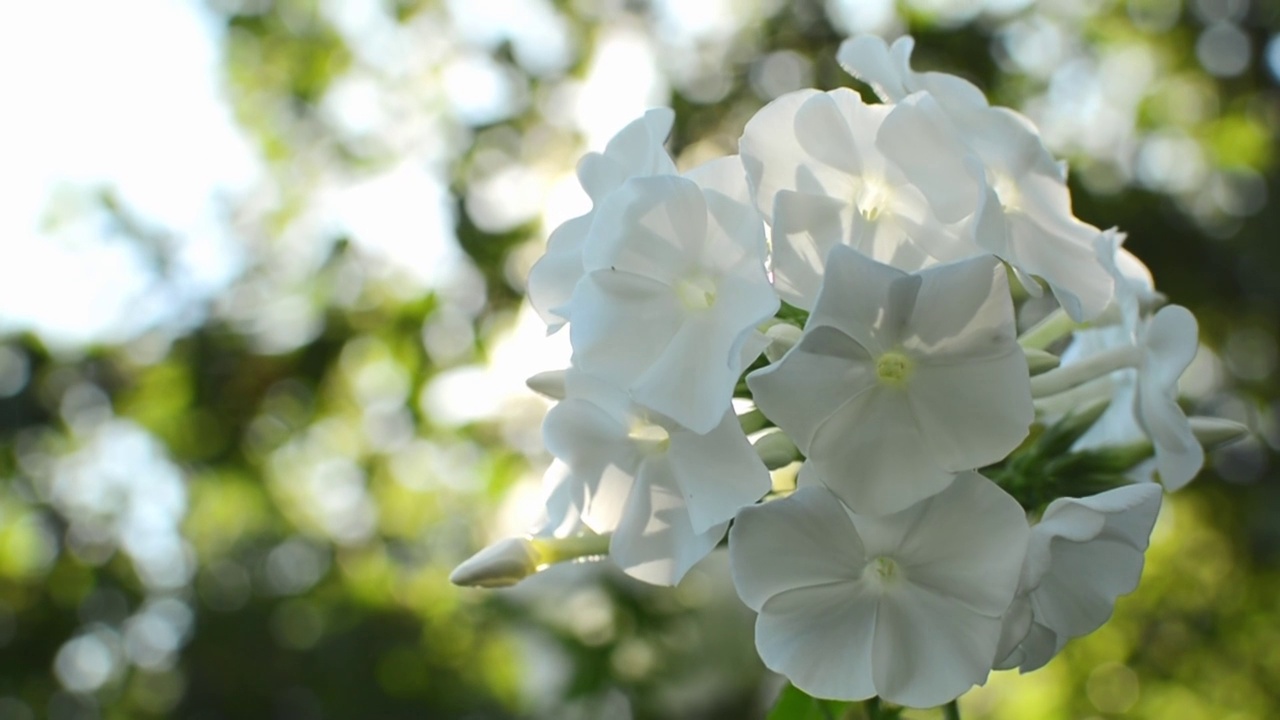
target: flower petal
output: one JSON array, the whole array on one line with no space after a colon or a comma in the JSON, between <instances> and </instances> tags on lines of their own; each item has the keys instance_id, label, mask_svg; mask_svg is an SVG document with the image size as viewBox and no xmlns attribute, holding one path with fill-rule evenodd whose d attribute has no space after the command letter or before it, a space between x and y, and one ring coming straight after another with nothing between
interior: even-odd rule
<instances>
[{"instance_id":1,"label":"flower petal","mask_svg":"<svg viewBox=\"0 0 1280 720\"><path fill-rule=\"evenodd\" d=\"M672 469L663 457L653 457L643 461L638 479L626 505L626 510L610 542L610 556L628 575L649 583L661 585L676 585L691 567L713 550L725 533L728 523L716 525L701 533L693 529L684 499L675 481Z\"/></svg>"},{"instance_id":2,"label":"flower petal","mask_svg":"<svg viewBox=\"0 0 1280 720\"><path fill-rule=\"evenodd\" d=\"M1111 615L1117 598L1134 590L1139 582L1144 561L1143 553L1125 543L1100 537L1089 542L1079 543L1059 538L1054 539L1051 546L1052 569L1030 595L1036 620L1065 638L1085 635L1101 627Z\"/></svg>"},{"instance_id":3,"label":"flower petal","mask_svg":"<svg viewBox=\"0 0 1280 720\"><path fill-rule=\"evenodd\" d=\"M740 597L748 607L759 612L771 597L800 588L817 587L853 581L859 578L865 565L861 541L845 509L829 491L820 487L800 488L787 498L741 509L730 531L729 550L734 583Z\"/></svg>"},{"instance_id":4,"label":"flower petal","mask_svg":"<svg viewBox=\"0 0 1280 720\"><path fill-rule=\"evenodd\" d=\"M742 431L736 416L732 411L725 411L720 423L706 434L700 435L692 431L675 428L670 429L670 443L668 459L678 486L683 495L694 532L705 532L715 525L727 522L743 507L756 502L771 489L769 473Z\"/></svg>"},{"instance_id":5,"label":"flower petal","mask_svg":"<svg viewBox=\"0 0 1280 720\"><path fill-rule=\"evenodd\" d=\"M906 348L937 358L960 359L980 359L1001 357L1016 349L1016 323L1007 277L1002 266L991 257L985 256L933 267L920 271L921 284L910 320L910 332L902 341Z\"/></svg>"},{"instance_id":6,"label":"flower petal","mask_svg":"<svg viewBox=\"0 0 1280 720\"><path fill-rule=\"evenodd\" d=\"M896 389L877 385L851 399L818 426L807 454L817 476L856 513L876 516L895 513L942 491L952 483L953 474L937 465L929 454L920 452L921 436L905 396Z\"/></svg>"},{"instance_id":7,"label":"flower petal","mask_svg":"<svg viewBox=\"0 0 1280 720\"><path fill-rule=\"evenodd\" d=\"M575 365L624 387L640 376L663 351L679 330L683 313L679 303L668 287L652 279L628 273L606 270L589 274L580 281L573 297L574 320L569 327Z\"/></svg>"},{"instance_id":8,"label":"flower petal","mask_svg":"<svg viewBox=\"0 0 1280 720\"><path fill-rule=\"evenodd\" d=\"M1138 421L1154 444L1161 482L1171 491L1177 490L1194 478L1204 464L1204 451L1191 429L1189 422L1176 401L1178 379L1193 360L1198 347L1198 327L1194 316L1182 306L1166 306L1151 319L1144 336L1142 363L1138 378L1135 411Z\"/></svg>"},{"instance_id":9,"label":"flower petal","mask_svg":"<svg viewBox=\"0 0 1280 720\"><path fill-rule=\"evenodd\" d=\"M582 521L595 532L611 532L622 516L627 497L631 492L640 458L627 436L626 428L598 406L586 400L571 397L559 403L549 411L543 425L544 442L549 451L568 466L570 477L564 481L579 485L582 490L563 490L580 503Z\"/></svg>"},{"instance_id":10,"label":"flower petal","mask_svg":"<svg viewBox=\"0 0 1280 720\"><path fill-rule=\"evenodd\" d=\"M1099 231L1078 221L1070 225L1062 224L1055 229L1044 217L1021 212L1006 212L1005 218L1009 228L1009 252L996 254L1025 271L1044 278L1067 313L1075 320L1082 321L1097 317L1106 308L1114 293L1114 280L1101 264L1092 248Z\"/></svg>"},{"instance_id":11,"label":"flower petal","mask_svg":"<svg viewBox=\"0 0 1280 720\"><path fill-rule=\"evenodd\" d=\"M892 557L901 569L902 580L959 603L973 611L988 616L1004 615L1017 589L1030 532L1024 512L1016 500L989 480L975 472L959 474L947 489L897 514L878 518L855 516L854 523L871 557L886 555Z\"/></svg>"},{"instance_id":12,"label":"flower petal","mask_svg":"<svg viewBox=\"0 0 1280 720\"><path fill-rule=\"evenodd\" d=\"M950 598L913 585L907 581L893 585L883 597L877 609L875 638L873 642L872 667L875 689L882 698L901 705L920 708L933 707L953 700L973 686L985 682L992 666L1001 629L1001 618L979 614Z\"/></svg>"},{"instance_id":13,"label":"flower petal","mask_svg":"<svg viewBox=\"0 0 1280 720\"><path fill-rule=\"evenodd\" d=\"M907 35L895 41L894 46L896 57L890 54L890 50L883 39L875 35L863 34L845 40L837 51L837 61L846 72L869 85L884 102L893 102L903 99L912 91L906 88L908 69L904 60L909 57L914 41Z\"/></svg>"},{"instance_id":14,"label":"flower petal","mask_svg":"<svg viewBox=\"0 0 1280 720\"><path fill-rule=\"evenodd\" d=\"M786 676L796 687L815 697L843 700L862 700L876 694L872 679L873 639L877 620L875 595L865 585L843 582L835 584L800 588L771 597L761 610L756 627L756 645L760 656L767 667Z\"/></svg>"},{"instance_id":15,"label":"flower petal","mask_svg":"<svg viewBox=\"0 0 1280 720\"><path fill-rule=\"evenodd\" d=\"M851 123L857 119L846 114L845 109L851 109L849 99L858 97L847 88L829 93L818 93L807 98L796 110L793 133L808 159L835 169L846 175L858 176L864 172L864 164L851 131ZM833 95L842 91L844 102L839 104ZM858 98L851 104L859 108L864 106Z\"/></svg>"},{"instance_id":16,"label":"flower petal","mask_svg":"<svg viewBox=\"0 0 1280 720\"><path fill-rule=\"evenodd\" d=\"M1030 603L1025 595L1018 595L1002 619L1002 628L996 654L997 662L993 664L993 669L1001 670L1016 667L1024 661L1025 653L1019 649L1031 631L1033 614Z\"/></svg>"},{"instance_id":17,"label":"flower petal","mask_svg":"<svg viewBox=\"0 0 1280 720\"><path fill-rule=\"evenodd\" d=\"M1193 314L1185 308L1177 305L1171 305L1160 309L1151 319L1144 337L1144 359L1142 373L1145 385L1151 388L1160 388L1167 392L1176 391L1178 380L1194 358L1198 348L1198 324Z\"/></svg>"},{"instance_id":18,"label":"flower petal","mask_svg":"<svg viewBox=\"0 0 1280 720\"><path fill-rule=\"evenodd\" d=\"M754 193L756 207L768 222L772 222L774 196L782 189L796 190L798 172L809 160L807 153L800 145L795 129L795 117L799 109L806 101L821 93L812 89L805 89L782 95L761 108L745 125L739 144L739 152ZM822 179L815 176L808 182L809 188L823 194L822 189L827 185L837 185L841 182L837 171L819 166L810 172L824 172Z\"/></svg>"},{"instance_id":19,"label":"flower petal","mask_svg":"<svg viewBox=\"0 0 1280 720\"><path fill-rule=\"evenodd\" d=\"M772 228L773 250L772 265L775 287L782 298L794 306L808 310L813 308L821 288L827 257L831 248L841 243L846 235L843 216L847 203L840 199L824 196L797 193L783 189L776 194Z\"/></svg>"},{"instance_id":20,"label":"flower petal","mask_svg":"<svg viewBox=\"0 0 1280 720\"><path fill-rule=\"evenodd\" d=\"M900 101L885 119L876 137L876 145L921 191L930 203L938 219L945 223L956 222L970 215L977 209L982 186L969 161L970 151L948 115L929 93L916 93Z\"/></svg>"},{"instance_id":21,"label":"flower petal","mask_svg":"<svg viewBox=\"0 0 1280 720\"><path fill-rule=\"evenodd\" d=\"M1088 498L1059 498L1047 508L1041 522L1033 529L1028 563L1044 564L1044 557L1048 558L1048 569L1027 581L1036 583L1029 591L1036 622L1050 628L1062 641L1091 632L1101 626L1110 616L1117 598L1135 589L1141 574L1144 553L1161 504L1162 492L1158 485L1144 483L1117 488Z\"/></svg>"},{"instance_id":22,"label":"flower petal","mask_svg":"<svg viewBox=\"0 0 1280 720\"><path fill-rule=\"evenodd\" d=\"M1047 507L1038 526L1050 534L1080 541L1090 539L1104 533L1109 537L1128 544L1135 549L1145 550L1162 501L1162 494L1159 486L1151 482L1123 486L1084 498L1058 498ZM1099 517L1096 530L1086 533L1074 532L1057 520L1070 508L1083 509ZM1093 521L1088 521L1087 525L1094 525Z\"/></svg>"},{"instance_id":23,"label":"flower petal","mask_svg":"<svg viewBox=\"0 0 1280 720\"><path fill-rule=\"evenodd\" d=\"M933 463L951 472L971 470L1001 461L1025 439L1035 416L1026 361L1020 350L1011 349L1002 357L963 363L920 362L909 382L906 392L920 439Z\"/></svg>"},{"instance_id":24,"label":"flower petal","mask_svg":"<svg viewBox=\"0 0 1280 720\"><path fill-rule=\"evenodd\" d=\"M876 385L873 361L864 348L839 330L825 326L817 326L804 333L799 343L778 362L748 375L747 384L759 409L789 436L801 451L808 454L817 429L848 400Z\"/></svg>"},{"instance_id":25,"label":"flower petal","mask_svg":"<svg viewBox=\"0 0 1280 720\"><path fill-rule=\"evenodd\" d=\"M825 325L837 328L855 340L876 356L898 344L904 323L910 318L921 282L920 278L875 261L846 246L838 245L832 248L827 259L823 286L806 327Z\"/></svg>"},{"instance_id":26,"label":"flower petal","mask_svg":"<svg viewBox=\"0 0 1280 720\"><path fill-rule=\"evenodd\" d=\"M624 271L656 280L669 285L696 264L707 230L706 202L700 188L693 181L677 176L634 177L607 197L597 210L583 252L583 267L588 272L603 270Z\"/></svg>"},{"instance_id":27,"label":"flower petal","mask_svg":"<svg viewBox=\"0 0 1280 720\"><path fill-rule=\"evenodd\" d=\"M531 267L528 278L528 296L531 304L553 333L569 320L568 306L574 289L584 273L582 262L582 250L591 222L591 215L585 215L568 220L556 229L549 238L546 253Z\"/></svg>"},{"instance_id":28,"label":"flower petal","mask_svg":"<svg viewBox=\"0 0 1280 720\"><path fill-rule=\"evenodd\" d=\"M1033 621L1025 638L1019 646L1016 654L1021 656L1018 665L1020 673L1028 673L1046 665L1064 645L1065 641L1049 628Z\"/></svg>"},{"instance_id":29,"label":"flower petal","mask_svg":"<svg viewBox=\"0 0 1280 720\"><path fill-rule=\"evenodd\" d=\"M707 433L718 424L731 403L733 392L741 373L739 362L744 335L752 332L755 326L772 316L778 307L778 302L765 278L761 276L756 284L730 277L721 280L714 307L688 314L682 324L652 363L630 386L633 398L638 403L665 415L698 433Z\"/></svg>"},{"instance_id":30,"label":"flower petal","mask_svg":"<svg viewBox=\"0 0 1280 720\"><path fill-rule=\"evenodd\" d=\"M751 190L745 168L742 163L741 157L737 155L730 155L708 161L683 173L683 177L694 182L705 191L712 190L749 207L753 206Z\"/></svg>"}]
</instances>

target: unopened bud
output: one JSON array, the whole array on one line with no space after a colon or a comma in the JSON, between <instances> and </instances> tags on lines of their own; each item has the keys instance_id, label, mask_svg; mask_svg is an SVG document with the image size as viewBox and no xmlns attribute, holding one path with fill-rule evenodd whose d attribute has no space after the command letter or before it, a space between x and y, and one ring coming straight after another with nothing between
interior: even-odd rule
<instances>
[{"instance_id":1,"label":"unopened bud","mask_svg":"<svg viewBox=\"0 0 1280 720\"><path fill-rule=\"evenodd\" d=\"M487 547L458 566L449 577L454 585L487 588L508 587L537 572L539 566L543 563L540 554L528 538L507 538Z\"/></svg>"},{"instance_id":2,"label":"unopened bud","mask_svg":"<svg viewBox=\"0 0 1280 720\"><path fill-rule=\"evenodd\" d=\"M781 323L770 326L765 332L765 336L770 340L764 351L765 355L770 362L778 362L800 339L803 333L799 327L786 323Z\"/></svg>"},{"instance_id":3,"label":"unopened bud","mask_svg":"<svg viewBox=\"0 0 1280 720\"><path fill-rule=\"evenodd\" d=\"M774 431L763 435L755 440L753 444L757 454L769 470L773 470L784 467L795 461L802 459L800 452L792 440L784 433L780 431Z\"/></svg>"},{"instance_id":4,"label":"unopened bud","mask_svg":"<svg viewBox=\"0 0 1280 720\"><path fill-rule=\"evenodd\" d=\"M535 392L554 400L563 400L566 395L566 369L540 372L526 379L526 386Z\"/></svg>"},{"instance_id":5,"label":"unopened bud","mask_svg":"<svg viewBox=\"0 0 1280 720\"><path fill-rule=\"evenodd\" d=\"M1188 418L1194 435L1207 451L1229 444L1245 437L1250 433L1248 427L1240 423L1222 418L1197 416Z\"/></svg>"}]
</instances>

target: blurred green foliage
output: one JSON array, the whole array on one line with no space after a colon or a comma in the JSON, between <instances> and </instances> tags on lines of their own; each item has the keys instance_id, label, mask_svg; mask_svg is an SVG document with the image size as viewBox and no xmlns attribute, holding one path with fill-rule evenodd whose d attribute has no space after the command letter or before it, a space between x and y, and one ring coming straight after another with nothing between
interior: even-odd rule
<instances>
[{"instance_id":1,"label":"blurred green foliage","mask_svg":"<svg viewBox=\"0 0 1280 720\"><path fill-rule=\"evenodd\" d=\"M782 684L766 676L751 648L751 617L735 600L719 559L675 590L642 587L600 566L559 567L507 592L454 589L446 580L450 568L493 537L500 509L522 498L548 459L537 447L538 404L531 400L502 416L456 422L436 415L426 398L436 380L456 369L491 364L519 309L524 273L549 230L536 215L503 222L483 188L504 169L541 168L543 181L564 177L585 147L583 130L562 119L610 34L621 29L647 38L678 118L670 147L683 166L730 151L747 117L770 98L793 87L851 85L833 59L857 3L801 1L709 5L736 19L715 32L682 34L667 2L528 2L557 19L568 48L562 62L540 61L506 29L483 41L462 31L467 2L354 2L382 19L377 33L338 23L342 5L311 0L210 0L201 9L218 29L226 101L265 166L265 177L251 196L229 200L224 220L246 249L244 271L186 327L161 328L121 343L53 352L33 333L4 340L0 434L0 718L762 718ZM1160 523L1141 588L1121 603L1112 622L1033 676L1002 673L960 702L966 718L1265 718L1280 714L1280 526L1275 329L1280 312L1279 204L1265 201L1275 182L1280 103L1273 58L1280 14L1265 3L1157 0L1063 2L980 5L982 3L900 2L890 24L917 37L916 66L970 76L1000 102L1050 116L1090 82L1106 82L1118 68L1143 68L1114 144L1089 146L1090 115L1056 147L1072 162L1077 215L1102 227L1121 226L1166 293L1198 314L1221 383L1192 399L1204 409L1250 423L1261 437L1222 453L1193 487L1172 499ZM406 160L429 170L449 193L441 208L454 237L466 261L427 287L358 241L312 217L334 179L370 177ZM486 56L507 80L508 101L488 116L468 119L444 90L450 67L463 57ZM1219 78L1206 70L1198 39L1227 22L1251 42L1243 70ZM363 129L334 118L334 90L355 77L383 120ZM101 201L163 270L171 243L108 194ZM1047 37L1062 50L1046 68L1032 49ZM378 53L394 45L415 62L378 64ZM293 314L272 315L282 297Z\"/></svg>"}]
</instances>

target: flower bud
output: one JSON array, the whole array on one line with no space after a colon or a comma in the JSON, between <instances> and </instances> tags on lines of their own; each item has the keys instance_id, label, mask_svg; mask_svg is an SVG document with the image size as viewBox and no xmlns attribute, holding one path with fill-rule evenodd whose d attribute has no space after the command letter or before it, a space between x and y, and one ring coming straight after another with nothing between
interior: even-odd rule
<instances>
[{"instance_id":1,"label":"flower bud","mask_svg":"<svg viewBox=\"0 0 1280 720\"><path fill-rule=\"evenodd\" d=\"M1245 437L1250 433L1248 427L1240 423L1222 418L1197 416L1189 418L1190 425L1196 438L1206 450L1217 448L1234 442Z\"/></svg>"},{"instance_id":2,"label":"flower bud","mask_svg":"<svg viewBox=\"0 0 1280 720\"><path fill-rule=\"evenodd\" d=\"M763 351L770 362L778 362L799 340L803 331L799 327L786 323L781 323L770 326L764 333L769 339L769 343Z\"/></svg>"},{"instance_id":3,"label":"flower bud","mask_svg":"<svg viewBox=\"0 0 1280 720\"><path fill-rule=\"evenodd\" d=\"M489 588L508 587L535 573L542 562L540 554L528 538L519 537L506 539L485 548L458 566L449 577L454 585Z\"/></svg>"},{"instance_id":4,"label":"flower bud","mask_svg":"<svg viewBox=\"0 0 1280 720\"><path fill-rule=\"evenodd\" d=\"M802 458L794 442L784 433L779 430L761 435L753 444L758 456L770 470L778 469Z\"/></svg>"},{"instance_id":5,"label":"flower bud","mask_svg":"<svg viewBox=\"0 0 1280 720\"><path fill-rule=\"evenodd\" d=\"M526 380L526 387L550 399L557 400L563 400L566 395L566 370L561 369L537 373Z\"/></svg>"}]
</instances>

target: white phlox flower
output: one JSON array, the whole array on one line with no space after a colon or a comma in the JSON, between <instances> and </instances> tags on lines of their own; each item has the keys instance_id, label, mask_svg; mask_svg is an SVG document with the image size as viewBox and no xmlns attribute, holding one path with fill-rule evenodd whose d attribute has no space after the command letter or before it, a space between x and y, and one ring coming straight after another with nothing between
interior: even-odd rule
<instances>
[{"instance_id":1,"label":"white phlox flower","mask_svg":"<svg viewBox=\"0 0 1280 720\"><path fill-rule=\"evenodd\" d=\"M890 46L879 36L862 34L845 40L837 51L837 61L849 74L869 85L885 103L895 103L916 92L926 91L948 105L987 105L985 95L979 88L963 78L948 73L934 72L915 72L910 66L911 55L914 48L914 39L908 35L900 37Z\"/></svg>"},{"instance_id":2,"label":"white phlox flower","mask_svg":"<svg viewBox=\"0 0 1280 720\"><path fill-rule=\"evenodd\" d=\"M1023 510L1013 498L978 473L965 472L943 492L892 515L874 518L852 513L824 487L804 487L785 499L742 509L730 530L730 558L734 583L743 601L758 613L755 644L764 663L811 696L856 701L877 695L892 702L913 707L929 707L948 702L987 678L996 652L1003 618L1015 594L1029 531Z\"/></svg>"},{"instance_id":3,"label":"white phlox flower","mask_svg":"<svg viewBox=\"0 0 1280 720\"><path fill-rule=\"evenodd\" d=\"M535 373L527 386L554 402L543 423L543 441L554 460L543 477L543 513L528 534L495 541L456 566L454 584L490 588L510 586L559 563L606 559L640 582L673 586L727 537L732 580L742 601L757 614L754 643L765 665L790 679L784 705L804 694L846 702L874 697L919 709L949 703L999 669L1043 667L1070 641L1104 625L1120 596L1136 589L1163 494L1190 482L1204 463L1205 449L1240 438L1249 428L1218 418L1187 418L1178 405L1177 384L1198 350L1197 322L1185 308L1163 305L1149 269L1123 246L1123 232L1098 229L1074 217L1066 175L1027 116L990 104L979 87L955 75L911 69L912 40L860 36L843 43L837 60L855 77L869 83L884 102L868 105L854 89L797 90L768 103L746 123L736 154L680 174L663 144L675 120L670 109L651 110L581 161L576 172L593 208L556 229L529 276L529 297L551 333L567 324L572 367ZM1059 305L1018 334L1011 281L1039 297L1048 287Z\"/></svg>"},{"instance_id":4,"label":"white phlox flower","mask_svg":"<svg viewBox=\"0 0 1280 720\"><path fill-rule=\"evenodd\" d=\"M1159 297L1155 290L1154 278L1148 267L1139 258L1122 246L1127 235L1113 228L1103 232L1095 241L1095 251L1100 263L1113 278L1115 291L1113 301L1122 326L1136 337L1137 329L1143 306L1154 304Z\"/></svg>"},{"instance_id":5,"label":"white phlox flower","mask_svg":"<svg viewBox=\"0 0 1280 720\"><path fill-rule=\"evenodd\" d=\"M947 488L956 473L1001 461L1025 438L1034 417L1026 360L1016 342L1013 313L1006 274L992 258L983 257L906 273L868 259L850 248L838 246L831 251L821 292L801 340L780 362L749 374L747 381L759 410L786 432L808 459L816 476L856 512L873 516L896 512Z\"/></svg>"},{"instance_id":6,"label":"white phlox flower","mask_svg":"<svg viewBox=\"0 0 1280 720\"><path fill-rule=\"evenodd\" d=\"M883 130L876 140L881 150L935 203L972 204L971 232L974 244L1011 264L1020 273L1029 292L1038 293L1038 284L1025 275L1042 276L1069 315L1077 321L1095 318L1106 308L1113 291L1111 276L1099 265L1093 246L1099 230L1074 218L1064 165L1054 160L1031 120L1008 108L990 106L981 91L966 81L943 73L916 73L909 68L912 40L903 37L889 49L879 37L861 36L845 41L837 58L850 74L869 83L886 102L916 110ZM975 187L954 181L968 173L979 175L982 182ZM958 144L968 150L963 154L950 150Z\"/></svg>"},{"instance_id":7,"label":"white phlox flower","mask_svg":"<svg viewBox=\"0 0 1280 720\"><path fill-rule=\"evenodd\" d=\"M603 153L587 153L579 162L577 172L580 184L593 203L593 210L563 223L549 236L546 253L531 267L527 288L530 303L553 333L570 320L568 304L574 288L583 275L582 252L595 212L606 196L632 177L676 174L675 165L663 145L674 123L674 112L668 108L655 108L647 111L644 116L627 125L609 141Z\"/></svg>"},{"instance_id":8,"label":"white phlox flower","mask_svg":"<svg viewBox=\"0 0 1280 720\"><path fill-rule=\"evenodd\" d=\"M1117 598L1136 590L1144 563L1144 554L1161 505L1162 491L1157 484L1141 483L1122 487L1087 498L1059 498L1049 505L1038 524L1033 525L1019 587L1019 597L1007 618L996 667L1002 669L1017 667L1024 673L1044 666L1070 639L1092 633L1111 617Z\"/></svg>"},{"instance_id":9,"label":"white phlox flower","mask_svg":"<svg viewBox=\"0 0 1280 720\"><path fill-rule=\"evenodd\" d=\"M902 122L915 108L864 104L859 96L847 87L830 91L802 90L784 95L765 106L746 124L739 148L752 185L756 206L770 223L773 249L772 264L775 284L781 297L792 305L810 310L820 287L825 260L831 246L846 244L877 260L905 270L914 270L943 261L959 259L979 252L961 238L961 230L943 224L961 220L974 206L958 211L946 205L935 208L927 195L914 185L876 145L883 127ZM964 175L942 181L970 185L975 199L977 191L973 178ZM965 147L957 142L951 154L963 152Z\"/></svg>"},{"instance_id":10,"label":"white phlox flower","mask_svg":"<svg viewBox=\"0 0 1280 720\"><path fill-rule=\"evenodd\" d=\"M1142 336L1142 356L1139 364L1134 409L1137 421L1154 446L1156 463L1162 484L1170 491L1180 489L1194 478L1204 464L1204 450L1194 435L1189 421L1177 402L1178 380L1193 360L1198 349L1198 325L1193 314L1181 306L1171 305L1161 309L1147 323Z\"/></svg>"},{"instance_id":11,"label":"white phlox flower","mask_svg":"<svg viewBox=\"0 0 1280 720\"><path fill-rule=\"evenodd\" d=\"M1145 436L1153 445L1159 480L1170 492L1181 488L1193 479L1204 464L1204 450L1195 436L1189 420L1177 402L1179 379L1193 360L1198 349L1198 325L1191 312L1180 306L1170 305L1138 324L1136 344L1122 326L1078 333L1073 345L1064 356L1063 366L1033 379L1032 388L1036 397L1052 401L1052 395L1088 381L1089 392L1111 394L1112 406L1076 443L1078 449L1130 443Z\"/></svg>"},{"instance_id":12,"label":"white phlox flower","mask_svg":"<svg viewBox=\"0 0 1280 720\"><path fill-rule=\"evenodd\" d=\"M1153 277L1144 263L1122 246L1126 235L1113 229L1105 231L1094 244L1100 262L1113 277L1116 290L1112 305L1103 316L1117 322L1099 327L1077 330L1061 359L1062 365L1069 366L1086 358L1114 348L1136 344L1142 327L1141 309L1144 304L1151 304L1156 297ZM1111 402L1105 411L1073 445L1073 449L1084 449L1131 443L1142 439L1144 435L1135 418L1133 406L1136 390L1137 370L1126 366L1092 383L1085 400L1110 398ZM1150 479L1148 470L1140 469L1135 475L1144 479Z\"/></svg>"},{"instance_id":13,"label":"white phlox flower","mask_svg":"<svg viewBox=\"0 0 1280 720\"><path fill-rule=\"evenodd\" d=\"M669 419L633 405L620 391L579 371L569 372L566 398L549 411L543 426L545 446L560 461L548 469L548 527L564 528L579 523L597 533L612 533L610 556L627 574L650 583L672 585L718 544L736 510L760 499L770 488L770 476L742 431L735 415L726 407L718 424L705 434L698 434Z\"/></svg>"},{"instance_id":14,"label":"white phlox flower","mask_svg":"<svg viewBox=\"0 0 1280 720\"><path fill-rule=\"evenodd\" d=\"M776 312L780 304L766 273L766 246L762 220L748 201L745 175L736 155L711 162L685 176L657 176L631 179L607 197L597 211L583 254L584 274L571 299L573 321L570 326L574 365L626 390L637 403L702 434L710 431L721 422L743 367L765 344L756 328Z\"/></svg>"}]
</instances>

